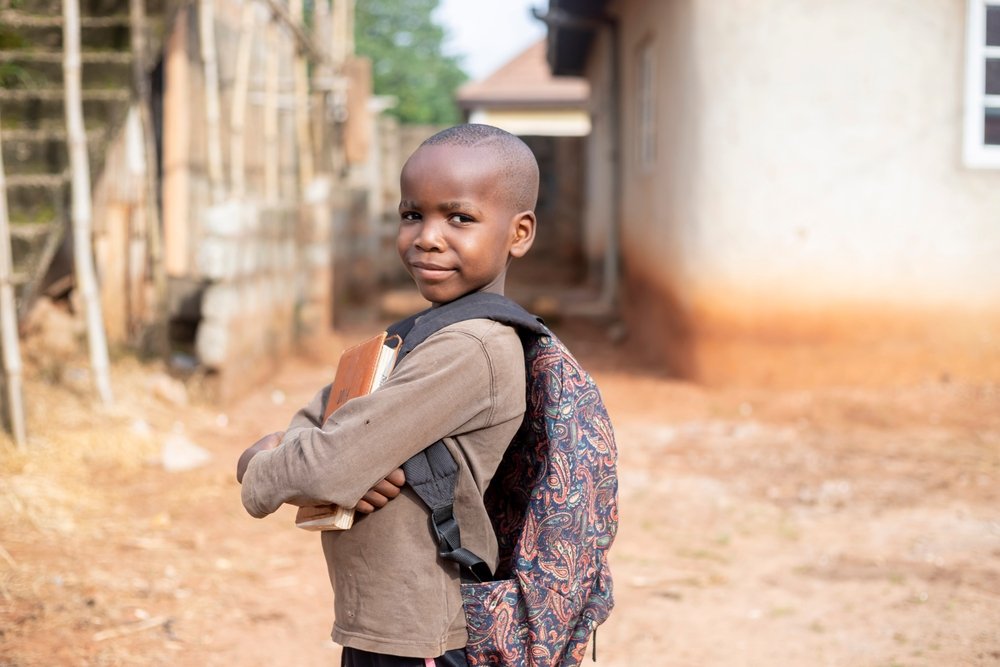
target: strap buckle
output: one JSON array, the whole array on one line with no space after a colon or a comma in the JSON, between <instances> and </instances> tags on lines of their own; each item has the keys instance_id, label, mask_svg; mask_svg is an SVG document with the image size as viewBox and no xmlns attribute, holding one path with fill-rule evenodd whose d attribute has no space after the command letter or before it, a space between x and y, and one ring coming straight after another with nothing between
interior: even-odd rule
<instances>
[{"instance_id":1,"label":"strap buckle","mask_svg":"<svg viewBox=\"0 0 1000 667\"><path fill-rule=\"evenodd\" d=\"M442 556L452 551L460 546L460 538L456 540L458 536L458 525L453 512L453 504L448 504L432 509L431 515L431 524L439 545L439 552Z\"/></svg>"}]
</instances>

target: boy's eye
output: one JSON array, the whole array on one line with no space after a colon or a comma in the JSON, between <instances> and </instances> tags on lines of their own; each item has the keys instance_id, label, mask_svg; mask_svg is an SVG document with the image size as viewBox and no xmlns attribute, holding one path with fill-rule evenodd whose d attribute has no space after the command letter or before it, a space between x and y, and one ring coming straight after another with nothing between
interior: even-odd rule
<instances>
[{"instance_id":1,"label":"boy's eye","mask_svg":"<svg viewBox=\"0 0 1000 667\"><path fill-rule=\"evenodd\" d=\"M412 211L407 211L402 213L401 214L401 219L407 221L415 221L420 219L420 214L416 212Z\"/></svg>"},{"instance_id":2,"label":"boy's eye","mask_svg":"<svg viewBox=\"0 0 1000 667\"><path fill-rule=\"evenodd\" d=\"M469 223L474 222L474 218L470 216L460 213L456 213L452 214L448 217L449 222L458 223Z\"/></svg>"}]
</instances>

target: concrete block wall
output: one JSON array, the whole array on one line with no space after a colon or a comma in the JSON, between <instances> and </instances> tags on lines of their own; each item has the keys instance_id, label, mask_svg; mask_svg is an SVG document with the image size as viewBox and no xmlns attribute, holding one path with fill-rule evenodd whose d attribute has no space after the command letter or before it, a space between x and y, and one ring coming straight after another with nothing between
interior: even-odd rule
<instances>
[{"instance_id":1,"label":"concrete block wall","mask_svg":"<svg viewBox=\"0 0 1000 667\"><path fill-rule=\"evenodd\" d=\"M200 363L215 380L210 392L222 402L239 394L242 386L265 377L294 345L307 344L329 332L332 316L331 230L334 207L330 180L318 177L309 188L303 204L269 205L233 200L203 210L201 243L196 257L198 273L208 279L201 298L201 319L196 332L195 351Z\"/></svg>"},{"instance_id":2,"label":"concrete block wall","mask_svg":"<svg viewBox=\"0 0 1000 667\"><path fill-rule=\"evenodd\" d=\"M202 239L196 258L199 273L209 280L202 295L201 318L196 335L195 350L200 363L216 381L211 390L217 399L226 400L238 394L240 385L263 378L292 347L296 307L301 300L298 286L301 263L296 242L298 228L299 210L297 206L265 206L245 201L230 200L203 210Z\"/></svg>"}]
</instances>

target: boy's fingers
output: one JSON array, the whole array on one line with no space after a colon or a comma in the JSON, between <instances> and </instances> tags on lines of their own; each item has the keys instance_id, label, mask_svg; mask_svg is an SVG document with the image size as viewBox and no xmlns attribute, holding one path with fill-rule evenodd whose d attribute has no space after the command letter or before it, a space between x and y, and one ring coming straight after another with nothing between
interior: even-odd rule
<instances>
[{"instance_id":1,"label":"boy's fingers","mask_svg":"<svg viewBox=\"0 0 1000 667\"><path fill-rule=\"evenodd\" d=\"M397 497L400 493L400 488L405 482L405 475L402 469L398 468L392 472L384 479L374 485L355 506L355 510L365 514L369 514L383 507L392 499Z\"/></svg>"},{"instance_id":2,"label":"boy's fingers","mask_svg":"<svg viewBox=\"0 0 1000 667\"><path fill-rule=\"evenodd\" d=\"M355 505L355 510L367 514L369 514L385 506L388 502L388 498L371 490Z\"/></svg>"},{"instance_id":3,"label":"boy's fingers","mask_svg":"<svg viewBox=\"0 0 1000 667\"><path fill-rule=\"evenodd\" d=\"M374 489L365 494L364 500L365 500L376 507L385 507L385 504L390 500Z\"/></svg>"},{"instance_id":4,"label":"boy's fingers","mask_svg":"<svg viewBox=\"0 0 1000 667\"><path fill-rule=\"evenodd\" d=\"M397 487L402 487L406 481L404 472L402 468L397 468L386 477L386 481L390 482L392 484Z\"/></svg>"},{"instance_id":5,"label":"boy's fingers","mask_svg":"<svg viewBox=\"0 0 1000 667\"><path fill-rule=\"evenodd\" d=\"M396 498L400 492L400 487L387 479L379 482L370 490L382 495L388 499Z\"/></svg>"}]
</instances>

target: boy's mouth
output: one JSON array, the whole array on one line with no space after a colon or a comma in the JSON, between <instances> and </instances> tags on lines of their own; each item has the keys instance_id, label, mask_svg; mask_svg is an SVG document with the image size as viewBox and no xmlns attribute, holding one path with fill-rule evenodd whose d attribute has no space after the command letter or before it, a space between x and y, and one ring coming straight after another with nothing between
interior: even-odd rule
<instances>
[{"instance_id":1,"label":"boy's mouth","mask_svg":"<svg viewBox=\"0 0 1000 667\"><path fill-rule=\"evenodd\" d=\"M454 272L454 269L430 263L422 262L410 262L411 272L417 277L428 281L441 280Z\"/></svg>"}]
</instances>

